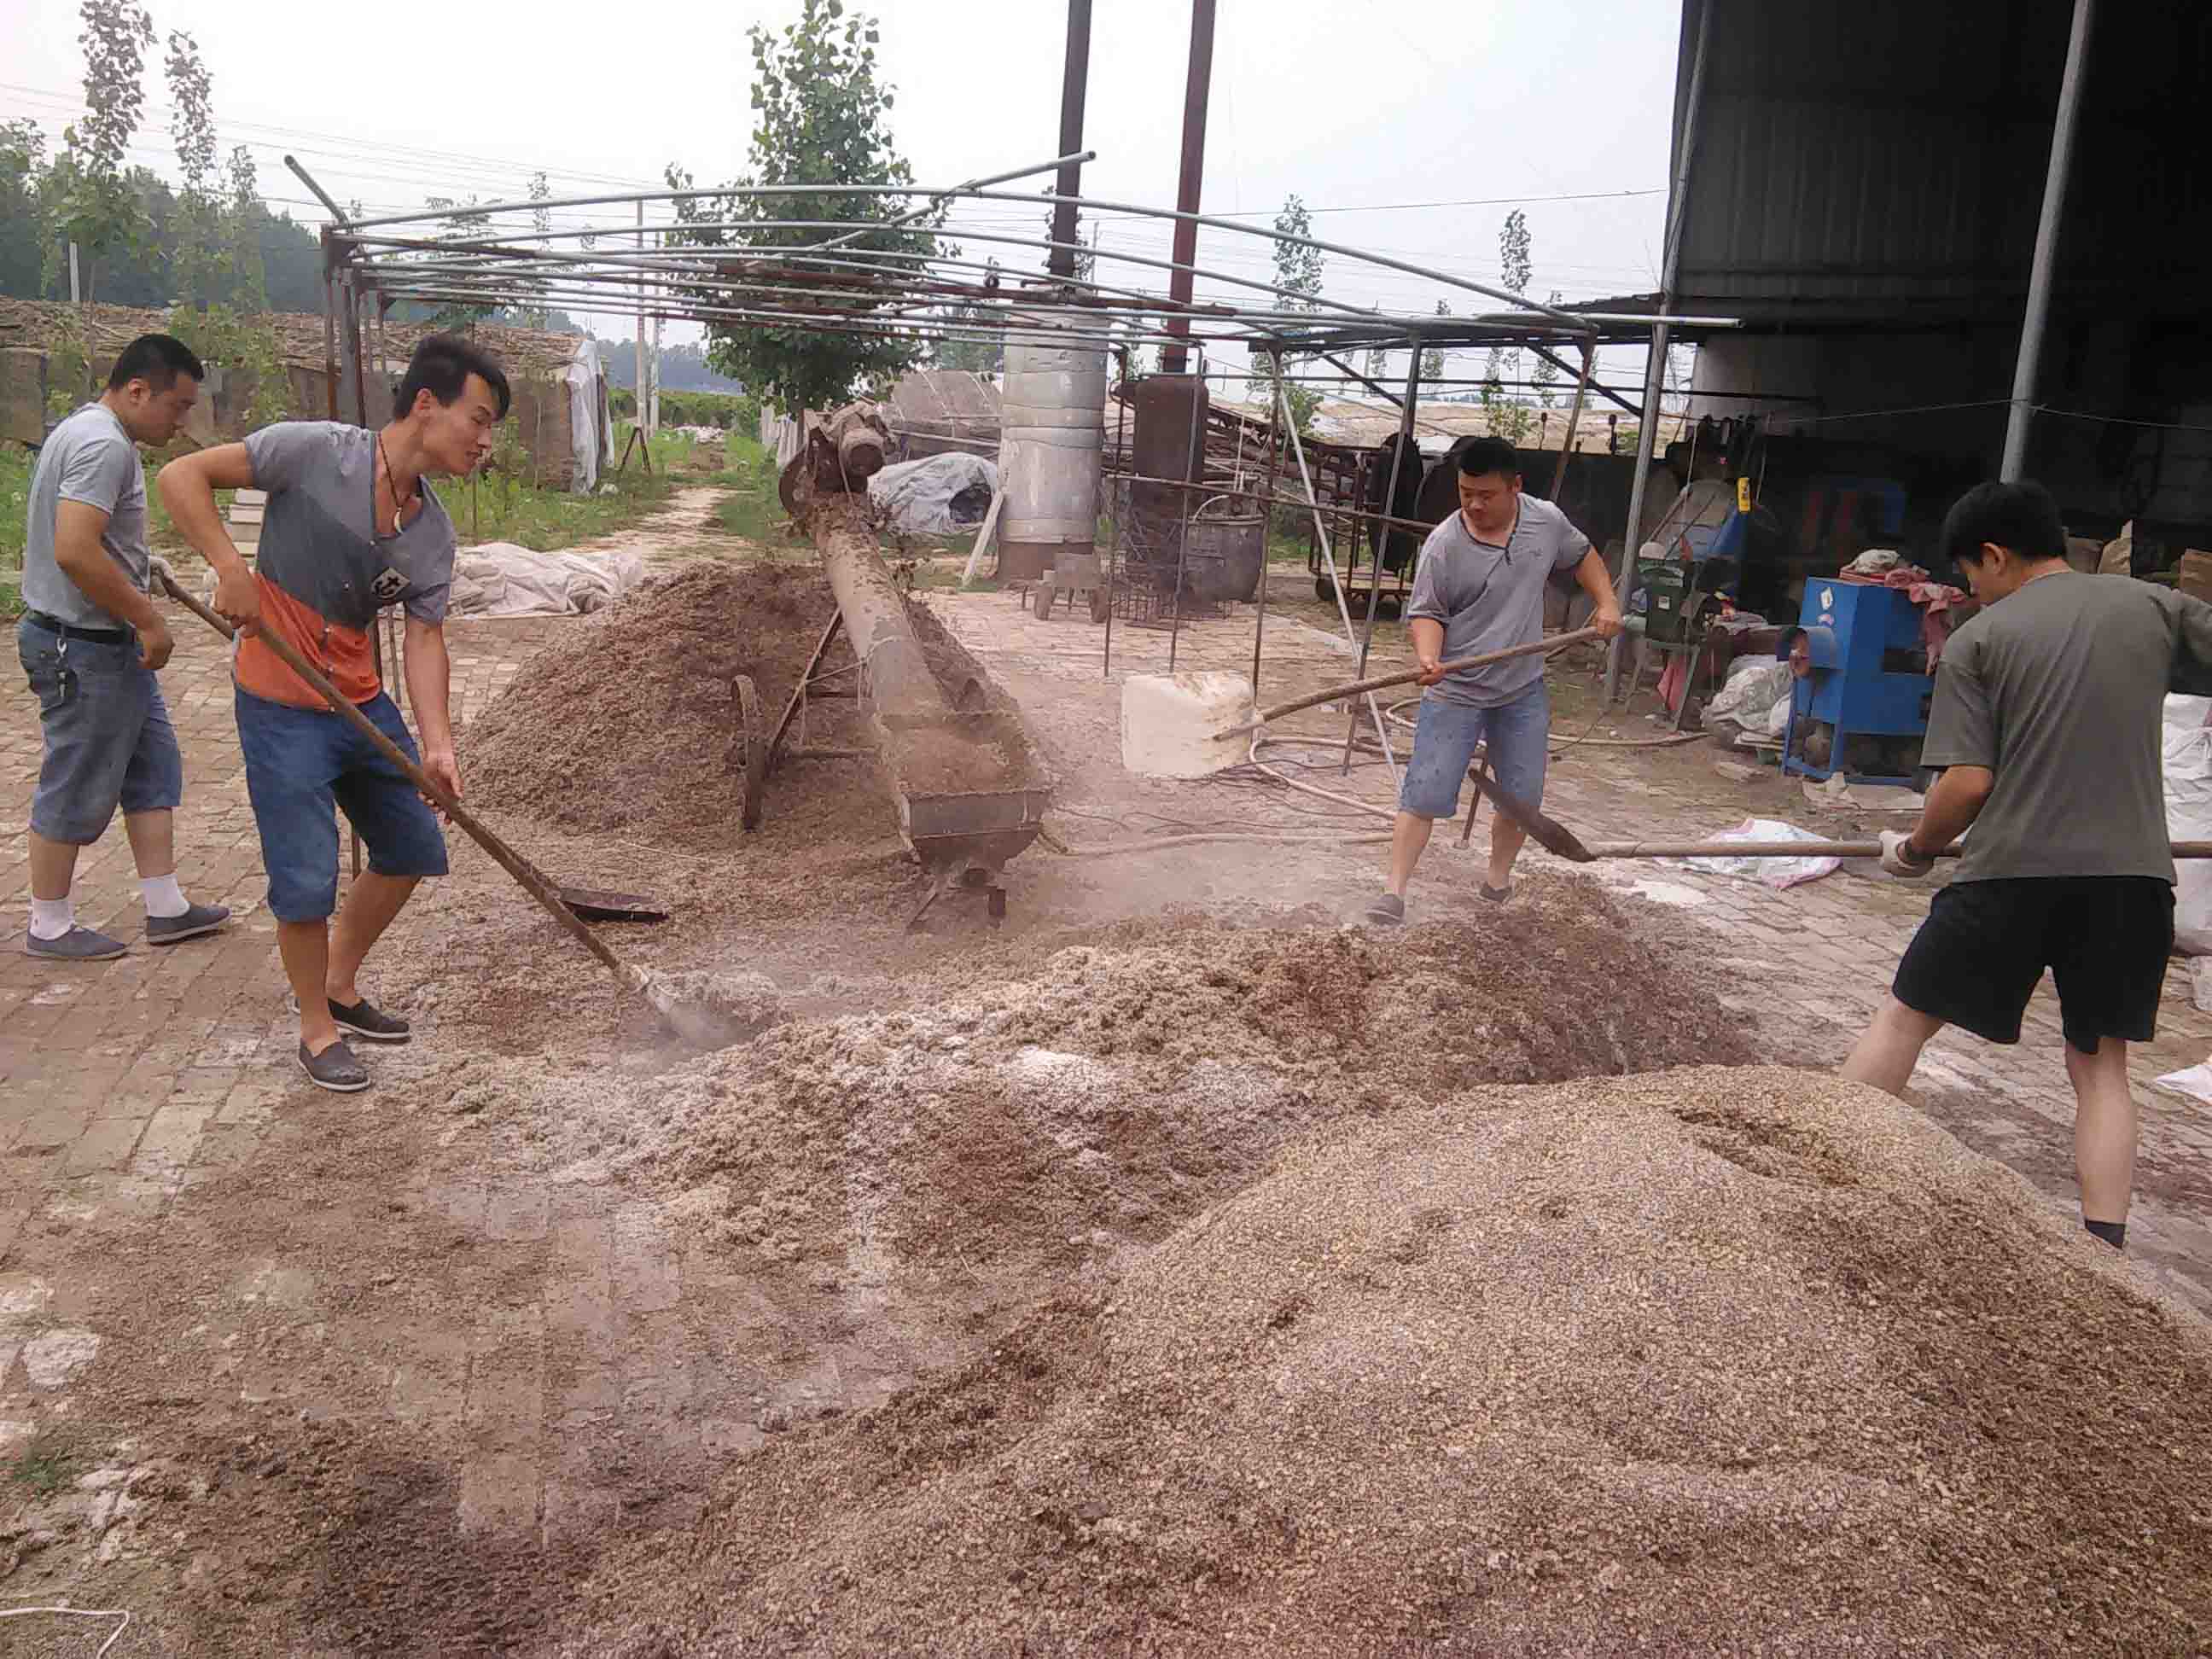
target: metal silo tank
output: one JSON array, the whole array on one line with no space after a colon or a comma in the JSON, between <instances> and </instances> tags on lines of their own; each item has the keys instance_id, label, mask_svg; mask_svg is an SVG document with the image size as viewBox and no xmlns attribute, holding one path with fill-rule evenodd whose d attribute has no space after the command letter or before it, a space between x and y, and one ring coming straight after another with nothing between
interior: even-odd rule
<instances>
[{"instance_id":1,"label":"metal silo tank","mask_svg":"<svg viewBox=\"0 0 2212 1659\"><path fill-rule=\"evenodd\" d=\"M1000 533L999 574L1003 580L1035 580L1061 558L1092 555L1095 546L1108 358L1103 330L1078 322L1037 319L1017 322L1006 333L1001 402L1000 486L1006 496Z\"/></svg>"}]
</instances>

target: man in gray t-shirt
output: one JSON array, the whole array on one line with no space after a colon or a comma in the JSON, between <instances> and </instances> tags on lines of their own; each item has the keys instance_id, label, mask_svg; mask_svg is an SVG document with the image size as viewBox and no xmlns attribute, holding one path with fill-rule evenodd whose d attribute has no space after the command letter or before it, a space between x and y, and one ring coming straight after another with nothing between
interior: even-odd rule
<instances>
[{"instance_id":1,"label":"man in gray t-shirt","mask_svg":"<svg viewBox=\"0 0 2212 1659\"><path fill-rule=\"evenodd\" d=\"M1541 801L1548 744L1548 708L1540 657L1534 655L1446 675L1443 662L1537 641L1541 635L1545 586L1556 576L1571 574L1594 600L1593 625L1608 638L1620 630L1620 613L1608 574L1585 536L1553 505L1522 492L1517 452L1504 439L1469 440L1456 451L1460 507L1429 534L1419 556L1407 616L1425 693L1395 823L1389 884L1365 913L1370 921L1394 925L1405 919L1404 895L1437 819L1455 816L1462 782L1479 747L1500 788L1533 808ZM1485 897L1501 902L1510 896L1510 872L1524 837L1520 827L1501 815L1493 818Z\"/></svg>"},{"instance_id":2,"label":"man in gray t-shirt","mask_svg":"<svg viewBox=\"0 0 2212 1659\"><path fill-rule=\"evenodd\" d=\"M2152 1039L2173 933L2173 873L2161 784L2161 712L2169 689L2199 690L2212 658L2212 605L2126 577L2083 575L2069 568L2058 508L2039 485L1992 483L1968 492L1946 519L1944 543L1985 608L1948 640L1941 661L1922 761L1942 771L1913 830L1884 835L1884 867L1898 876L1925 876L1939 852L1972 827L1959 867L1901 960L1890 999L1852 1052L1843 1074L1901 1096L1924 1044L1948 1024L2002 1044L2018 1042L2024 1008L2048 967L2060 999L2067 1071L2077 1099L2075 1150L2082 1212L2087 1230L2117 1247L2124 1242L2136 1142L2126 1045Z\"/></svg>"},{"instance_id":3,"label":"man in gray t-shirt","mask_svg":"<svg viewBox=\"0 0 2212 1659\"><path fill-rule=\"evenodd\" d=\"M124 942L76 923L72 885L80 848L100 839L120 806L139 878L149 943L167 945L216 930L229 915L224 907L190 904L176 879L173 812L181 799L182 760L155 676L173 651L172 635L149 598L153 559L146 540L146 494L137 446L167 444L197 401L203 365L179 340L156 333L135 339L118 355L103 395L60 422L41 446L28 496L22 591L27 611L17 629L20 660L40 709L43 760L27 826L32 902L25 950L33 957L83 963L125 955Z\"/></svg>"},{"instance_id":4,"label":"man in gray t-shirt","mask_svg":"<svg viewBox=\"0 0 2212 1659\"><path fill-rule=\"evenodd\" d=\"M299 1066L317 1086L345 1093L368 1088L371 1076L349 1042L407 1042L410 1022L372 1004L356 982L367 957L422 880L447 873L447 850L435 814L405 774L258 637L275 634L451 798L463 793L450 715L450 660L443 630L456 551L455 529L429 480L469 475L488 458L512 398L504 370L487 354L459 336L437 334L418 342L395 397L392 422L374 432L328 422L286 422L167 465L158 484L177 527L218 574L214 608L239 628L234 703L283 962L300 1008ZM251 485L270 492L256 569L248 569L220 520L215 490ZM383 685L373 642L376 613L386 604L404 607L404 683L422 747ZM338 811L357 830L369 860L338 909Z\"/></svg>"}]
</instances>

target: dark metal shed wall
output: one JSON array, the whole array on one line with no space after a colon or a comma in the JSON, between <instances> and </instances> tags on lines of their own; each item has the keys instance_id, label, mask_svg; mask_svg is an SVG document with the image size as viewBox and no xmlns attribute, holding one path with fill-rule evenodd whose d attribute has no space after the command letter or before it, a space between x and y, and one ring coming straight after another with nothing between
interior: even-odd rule
<instances>
[{"instance_id":1,"label":"dark metal shed wall","mask_svg":"<svg viewBox=\"0 0 2212 1659\"><path fill-rule=\"evenodd\" d=\"M1698 28L1713 28L1685 224L1678 307L1818 324L2016 316L2024 300L2072 0L1686 0L1676 133ZM2104 0L2093 35L2075 179L2060 244L2060 304L2166 312L2201 306L2207 240L2212 238L2212 159L2197 131L2212 84L2212 6Z\"/></svg>"}]
</instances>

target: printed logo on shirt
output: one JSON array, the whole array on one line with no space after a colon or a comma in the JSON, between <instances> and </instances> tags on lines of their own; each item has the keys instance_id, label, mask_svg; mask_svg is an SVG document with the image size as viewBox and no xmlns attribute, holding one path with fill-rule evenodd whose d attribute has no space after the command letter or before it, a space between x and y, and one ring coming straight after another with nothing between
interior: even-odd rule
<instances>
[{"instance_id":1,"label":"printed logo on shirt","mask_svg":"<svg viewBox=\"0 0 2212 1659\"><path fill-rule=\"evenodd\" d=\"M373 582L371 592L380 605L392 603L404 592L408 586L408 578L396 568L387 568Z\"/></svg>"}]
</instances>

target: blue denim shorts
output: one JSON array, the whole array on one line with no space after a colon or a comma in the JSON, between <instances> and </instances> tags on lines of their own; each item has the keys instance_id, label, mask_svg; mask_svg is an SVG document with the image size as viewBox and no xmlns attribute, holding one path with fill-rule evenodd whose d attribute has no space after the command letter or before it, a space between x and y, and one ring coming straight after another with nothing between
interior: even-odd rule
<instances>
[{"instance_id":1,"label":"blue denim shorts","mask_svg":"<svg viewBox=\"0 0 2212 1659\"><path fill-rule=\"evenodd\" d=\"M1519 698L1498 707L1482 708L1425 697L1419 707L1413 756L1404 774L1399 805L1401 811L1433 819L1449 819L1456 814L1461 787L1477 748L1486 744L1488 766L1506 793L1532 806L1540 804L1547 770L1549 730L1548 694L1540 679Z\"/></svg>"},{"instance_id":2,"label":"blue denim shorts","mask_svg":"<svg viewBox=\"0 0 2212 1659\"><path fill-rule=\"evenodd\" d=\"M283 922L326 919L336 908L339 848L335 811L342 809L368 848L369 870L389 877L441 877L448 869L444 836L435 812L405 777L349 722L335 713L283 704L235 689L235 708L250 798L262 845L271 912ZM360 710L413 760L419 752L390 696L380 693Z\"/></svg>"},{"instance_id":3,"label":"blue denim shorts","mask_svg":"<svg viewBox=\"0 0 2212 1659\"><path fill-rule=\"evenodd\" d=\"M184 772L179 746L155 673L141 664L135 639L105 644L64 637L26 617L18 626L19 657L40 712L44 758L30 812L30 829L48 841L81 846L98 841L119 806L125 814L175 809L180 803Z\"/></svg>"}]
</instances>

